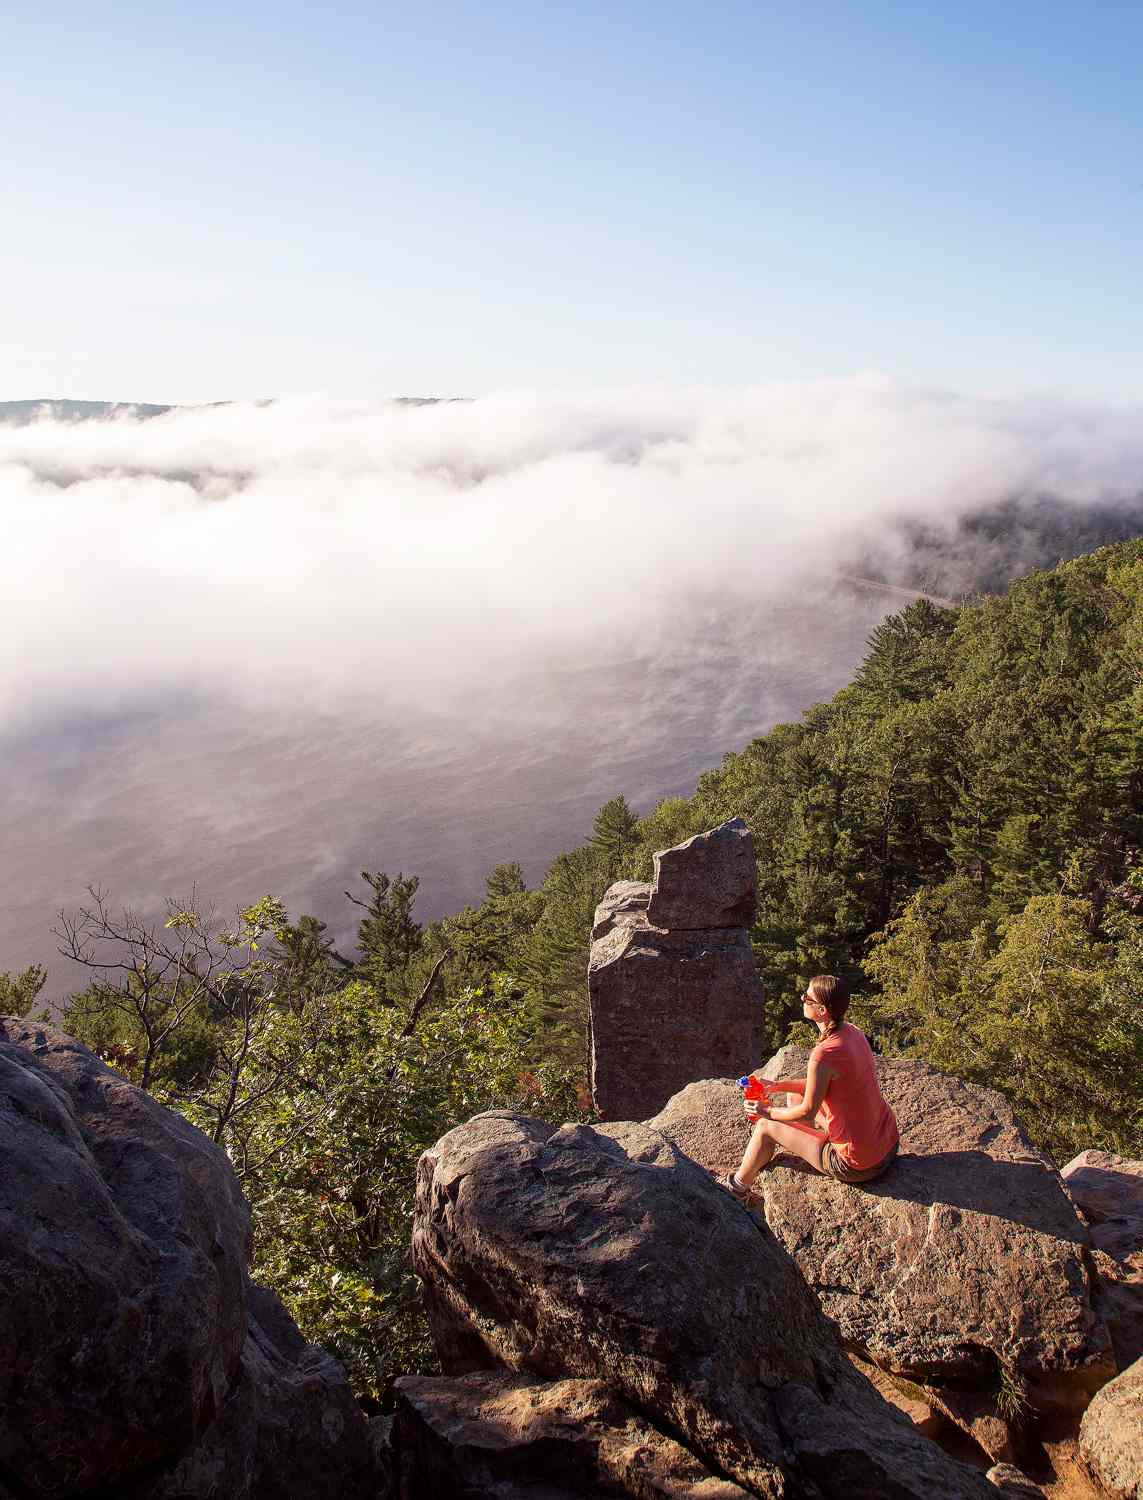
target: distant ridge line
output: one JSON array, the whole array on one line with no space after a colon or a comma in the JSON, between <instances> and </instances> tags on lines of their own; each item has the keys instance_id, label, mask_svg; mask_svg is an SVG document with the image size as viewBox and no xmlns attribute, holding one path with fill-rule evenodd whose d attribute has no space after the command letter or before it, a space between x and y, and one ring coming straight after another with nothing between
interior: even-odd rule
<instances>
[{"instance_id":1,"label":"distant ridge line","mask_svg":"<svg viewBox=\"0 0 1143 1500\"><path fill-rule=\"evenodd\" d=\"M148 418L163 414L175 408L169 405L141 402L85 401L60 398L36 398L0 402L0 422L15 425L30 423L45 415L56 421L81 421L114 416L121 413L132 413Z\"/></svg>"},{"instance_id":2,"label":"distant ridge line","mask_svg":"<svg viewBox=\"0 0 1143 1500\"><path fill-rule=\"evenodd\" d=\"M208 402L159 404L146 402L81 400L66 398L33 398L0 401L0 424L25 425L43 419L66 422L77 422L131 415L147 419L160 416L173 411L196 411L237 404L265 407L274 405L279 398L261 398L239 402L226 400ZM470 402L475 398L463 396L395 396L380 398L386 404L414 407Z\"/></svg>"}]
</instances>

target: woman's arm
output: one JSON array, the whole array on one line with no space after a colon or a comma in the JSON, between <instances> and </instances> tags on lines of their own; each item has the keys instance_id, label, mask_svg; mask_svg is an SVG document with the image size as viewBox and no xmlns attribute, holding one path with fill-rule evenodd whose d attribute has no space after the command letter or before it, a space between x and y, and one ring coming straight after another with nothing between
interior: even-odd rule
<instances>
[{"instance_id":1,"label":"woman's arm","mask_svg":"<svg viewBox=\"0 0 1143 1500\"><path fill-rule=\"evenodd\" d=\"M768 1109L764 1112L771 1119L779 1122L792 1123L807 1120L813 1120L827 1092L833 1074L828 1064L820 1065L816 1053L811 1053L801 1100L794 1105Z\"/></svg>"},{"instance_id":2,"label":"woman's arm","mask_svg":"<svg viewBox=\"0 0 1143 1500\"><path fill-rule=\"evenodd\" d=\"M766 1079L761 1069L757 1069L750 1076L764 1083L768 1093L788 1093L801 1094L805 1092L806 1083L805 1079Z\"/></svg>"},{"instance_id":3,"label":"woman's arm","mask_svg":"<svg viewBox=\"0 0 1143 1500\"><path fill-rule=\"evenodd\" d=\"M771 1086L770 1092L777 1093L804 1094L806 1089L806 1079L782 1079L780 1080L770 1080Z\"/></svg>"}]
</instances>

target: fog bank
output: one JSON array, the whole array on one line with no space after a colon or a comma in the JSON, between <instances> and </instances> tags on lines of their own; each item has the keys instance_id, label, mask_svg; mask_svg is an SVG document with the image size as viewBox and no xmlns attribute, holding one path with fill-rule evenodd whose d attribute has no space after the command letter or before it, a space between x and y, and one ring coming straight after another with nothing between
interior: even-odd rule
<instances>
[{"instance_id":1,"label":"fog bank","mask_svg":"<svg viewBox=\"0 0 1143 1500\"><path fill-rule=\"evenodd\" d=\"M537 879L550 856L586 833L595 806L622 790L643 810L665 792L689 791L699 769L848 679L870 625L901 602L838 585L837 573L872 569L896 583L966 589L985 566L1004 575L1047 560L1037 518L1050 513L1136 527L1143 470L1143 423L1135 410L979 400L867 379L725 391L622 390L556 398L519 394L426 405L312 399L0 426L1 587L10 624L0 640L0 751L7 766L0 969L46 956L51 915L95 879L132 901L185 890L192 880L223 903L273 891L324 916L361 864L422 873L425 911L444 911L479 892L483 872L499 859L519 858ZM981 513L1008 518L981 530Z\"/></svg>"}]
</instances>

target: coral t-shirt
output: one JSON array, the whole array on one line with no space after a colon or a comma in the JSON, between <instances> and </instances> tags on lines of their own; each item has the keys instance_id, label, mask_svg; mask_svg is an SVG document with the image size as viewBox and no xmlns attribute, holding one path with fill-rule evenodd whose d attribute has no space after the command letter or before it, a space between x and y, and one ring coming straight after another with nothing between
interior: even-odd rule
<instances>
[{"instance_id":1,"label":"coral t-shirt","mask_svg":"<svg viewBox=\"0 0 1143 1500\"><path fill-rule=\"evenodd\" d=\"M841 1029L824 1039L813 1049L820 1066L828 1066L834 1073L818 1112L833 1148L845 1163L856 1170L864 1170L881 1163L898 1140L898 1130L893 1112L881 1093L876 1074L873 1052L863 1032L851 1023L843 1023Z\"/></svg>"}]
</instances>

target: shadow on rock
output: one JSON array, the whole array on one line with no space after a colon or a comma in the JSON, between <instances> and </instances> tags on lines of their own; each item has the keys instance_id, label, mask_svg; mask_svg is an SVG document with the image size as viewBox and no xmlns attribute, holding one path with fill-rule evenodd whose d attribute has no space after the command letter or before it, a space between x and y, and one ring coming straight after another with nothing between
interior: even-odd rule
<instances>
[{"instance_id":1,"label":"shadow on rock","mask_svg":"<svg viewBox=\"0 0 1143 1500\"><path fill-rule=\"evenodd\" d=\"M1055 1170L1038 1161L999 1161L982 1151L947 1151L919 1157L903 1151L886 1177L861 1186L864 1192L876 1197L906 1201L925 1207L942 1206L1013 1223L1082 1247L1088 1243L1087 1230L1071 1211L1065 1197L1053 1191L1045 1192L1045 1172L1055 1179Z\"/></svg>"},{"instance_id":2,"label":"shadow on rock","mask_svg":"<svg viewBox=\"0 0 1143 1500\"><path fill-rule=\"evenodd\" d=\"M110 1069L80 1044L48 1026L0 1017L0 1495L66 1500L79 1494L132 1500L274 1500L285 1494L304 1500L336 1492L344 1500L366 1500L378 1493L366 1422L335 1359L305 1342L280 1302L248 1281L249 1212L225 1153L185 1121Z\"/></svg>"}]
</instances>

